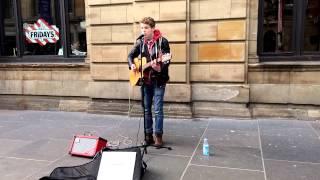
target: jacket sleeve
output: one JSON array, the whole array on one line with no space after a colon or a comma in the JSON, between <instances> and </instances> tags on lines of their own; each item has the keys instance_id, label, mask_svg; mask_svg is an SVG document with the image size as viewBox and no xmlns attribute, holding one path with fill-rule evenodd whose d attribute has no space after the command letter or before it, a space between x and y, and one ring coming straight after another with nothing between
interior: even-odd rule
<instances>
[{"instance_id":1,"label":"jacket sleeve","mask_svg":"<svg viewBox=\"0 0 320 180\"><path fill-rule=\"evenodd\" d=\"M140 52L141 42L141 40L137 40L137 41L134 46L131 50L128 55L128 65L130 70L131 70L131 66L133 63L133 59L139 56Z\"/></svg>"},{"instance_id":2,"label":"jacket sleeve","mask_svg":"<svg viewBox=\"0 0 320 180\"><path fill-rule=\"evenodd\" d=\"M165 54L170 53L170 48L168 40L165 38L162 39L161 48L162 54ZM162 69L164 69L164 70L168 69L168 67L171 61L171 58L170 60L164 63L163 62Z\"/></svg>"}]
</instances>

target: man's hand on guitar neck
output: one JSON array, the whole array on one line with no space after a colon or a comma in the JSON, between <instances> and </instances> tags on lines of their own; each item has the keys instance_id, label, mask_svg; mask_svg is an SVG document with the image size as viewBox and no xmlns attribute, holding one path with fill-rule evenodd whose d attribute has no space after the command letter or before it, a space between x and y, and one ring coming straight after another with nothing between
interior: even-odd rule
<instances>
[{"instance_id":1,"label":"man's hand on guitar neck","mask_svg":"<svg viewBox=\"0 0 320 180\"><path fill-rule=\"evenodd\" d=\"M165 53L167 54L163 54L162 57L162 58L155 59L150 62L151 64L151 66L155 71L160 72L161 70L161 66L159 62L165 62L169 61L172 57L171 53Z\"/></svg>"}]
</instances>

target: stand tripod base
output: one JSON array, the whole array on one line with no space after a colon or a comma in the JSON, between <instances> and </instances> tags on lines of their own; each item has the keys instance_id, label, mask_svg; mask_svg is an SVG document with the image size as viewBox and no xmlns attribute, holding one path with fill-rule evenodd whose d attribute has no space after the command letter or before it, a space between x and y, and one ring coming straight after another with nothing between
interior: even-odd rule
<instances>
[{"instance_id":1,"label":"stand tripod base","mask_svg":"<svg viewBox=\"0 0 320 180\"><path fill-rule=\"evenodd\" d=\"M152 144L146 144L146 142L143 142L143 145L140 146L143 147L144 151L143 149L143 155L144 153L147 154L147 147L154 147L156 149L165 149L172 150L172 147L166 146L162 146L164 145L159 146Z\"/></svg>"},{"instance_id":2,"label":"stand tripod base","mask_svg":"<svg viewBox=\"0 0 320 180\"><path fill-rule=\"evenodd\" d=\"M172 148L168 146L158 146L154 145L155 148L157 149L161 149L166 148L164 149L172 150Z\"/></svg>"}]
</instances>

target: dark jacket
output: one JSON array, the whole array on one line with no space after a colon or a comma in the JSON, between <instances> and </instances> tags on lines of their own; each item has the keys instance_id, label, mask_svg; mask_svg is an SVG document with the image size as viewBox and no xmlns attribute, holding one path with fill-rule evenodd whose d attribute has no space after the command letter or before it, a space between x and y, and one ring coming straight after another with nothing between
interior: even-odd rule
<instances>
[{"instance_id":1,"label":"dark jacket","mask_svg":"<svg viewBox=\"0 0 320 180\"><path fill-rule=\"evenodd\" d=\"M162 37L156 40L156 41L152 48L151 54L149 54L148 47L146 43L144 43L144 35L142 35L138 37L136 42L134 46L130 52L128 56L128 61L129 69L131 69L131 66L133 62L133 59L137 57L141 58L142 57L146 57L148 63L149 62L150 62L152 57L152 59L156 59L159 55L160 42L161 40L161 50L162 54L170 53L170 48L168 40L166 38ZM170 60L164 63L160 63L161 69L160 73L154 70L150 67L145 70L146 72L150 72L151 70L151 80L152 82L156 82L160 86L166 84L169 79L169 68ZM156 47L158 50L157 49L158 54L156 54Z\"/></svg>"}]
</instances>

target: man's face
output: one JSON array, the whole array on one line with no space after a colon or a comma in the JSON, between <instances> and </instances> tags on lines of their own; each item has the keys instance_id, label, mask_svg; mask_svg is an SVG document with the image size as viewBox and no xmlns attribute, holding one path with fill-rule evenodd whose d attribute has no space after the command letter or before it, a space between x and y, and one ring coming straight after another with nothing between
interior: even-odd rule
<instances>
[{"instance_id":1,"label":"man's face","mask_svg":"<svg viewBox=\"0 0 320 180\"><path fill-rule=\"evenodd\" d=\"M146 24L140 23L141 33L145 35L144 36L148 39L151 39L153 35L154 29L156 28L151 28L150 25Z\"/></svg>"}]
</instances>

